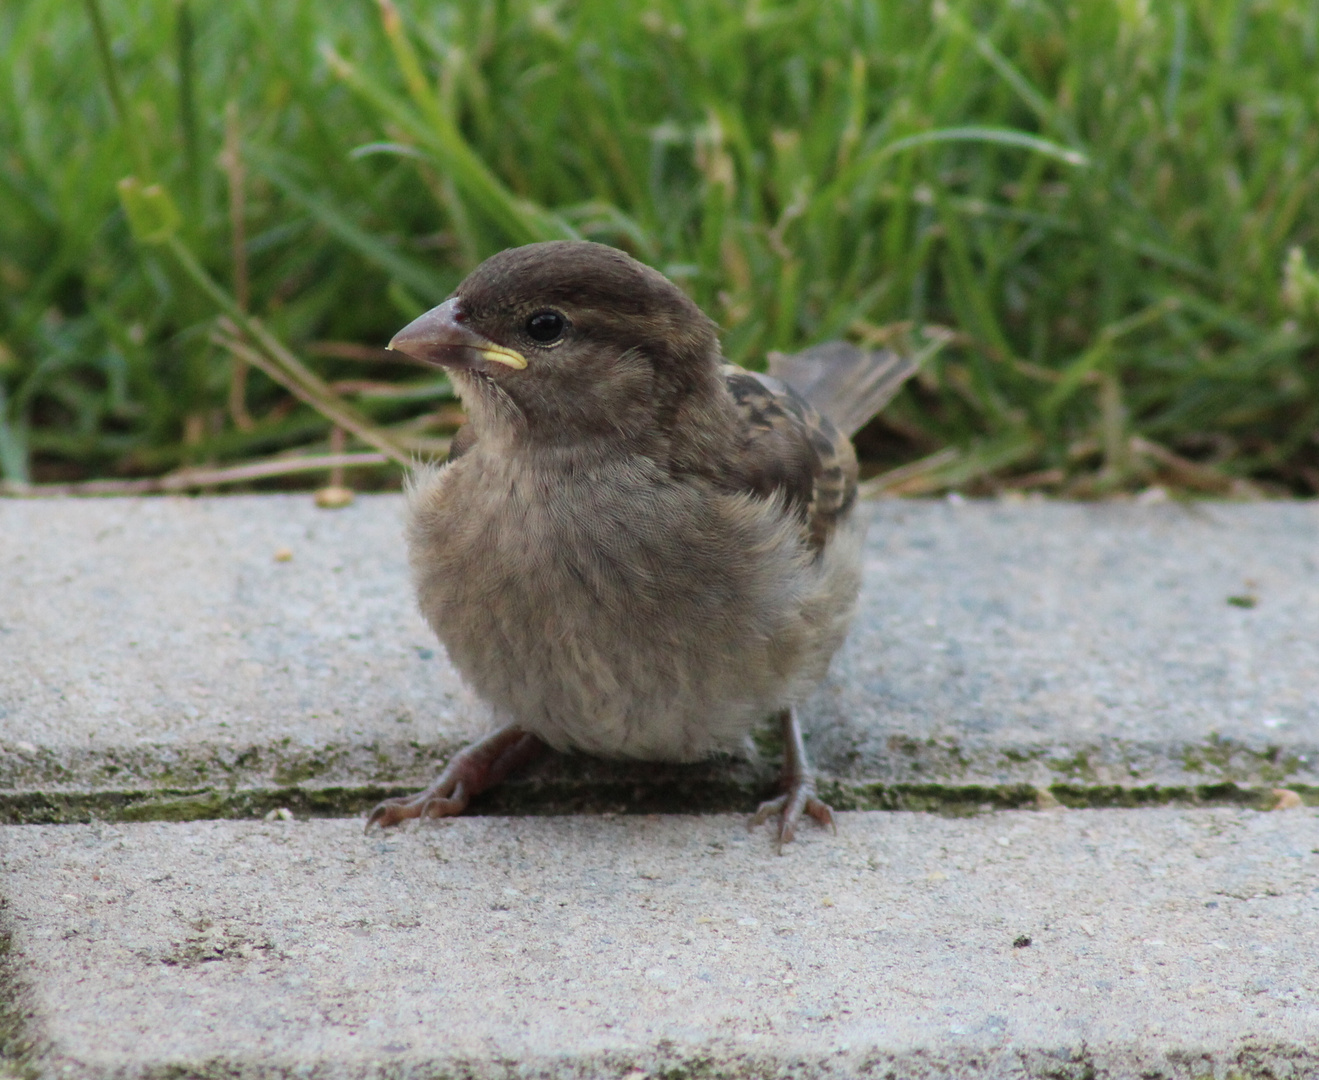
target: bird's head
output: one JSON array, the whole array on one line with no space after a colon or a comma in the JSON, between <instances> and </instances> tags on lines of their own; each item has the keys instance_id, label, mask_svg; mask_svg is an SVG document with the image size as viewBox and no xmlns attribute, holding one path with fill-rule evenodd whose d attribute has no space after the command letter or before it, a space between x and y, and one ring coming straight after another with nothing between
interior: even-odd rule
<instances>
[{"instance_id":1,"label":"bird's head","mask_svg":"<svg viewBox=\"0 0 1319 1080\"><path fill-rule=\"evenodd\" d=\"M611 247L595 243L564 241L533 244L504 251L483 262L460 284L452 297L406 326L392 340L389 347L446 369L467 406L476 436L510 440L538 445L645 440L683 410L685 399L718 393L720 353L714 325L680 289L658 272Z\"/></svg>"}]
</instances>

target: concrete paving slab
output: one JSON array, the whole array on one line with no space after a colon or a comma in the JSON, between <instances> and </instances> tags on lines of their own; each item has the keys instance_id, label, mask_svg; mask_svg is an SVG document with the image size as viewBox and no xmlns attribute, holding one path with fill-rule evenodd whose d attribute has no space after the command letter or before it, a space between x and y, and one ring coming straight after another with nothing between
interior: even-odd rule
<instances>
[{"instance_id":1,"label":"concrete paving slab","mask_svg":"<svg viewBox=\"0 0 1319 1080\"><path fill-rule=\"evenodd\" d=\"M872 504L864 590L854 631L805 718L811 752L842 805L885 805L885 785L1068 785L1080 792L1145 785L1182 792L1223 781L1304 788L1319 779L1319 503L1162 506L903 502ZM278 791L346 786L368 800L375 784L427 782L438 760L485 729L487 714L462 685L412 606L401 538L401 500L394 496L362 497L345 511L318 511L305 495L0 502L0 789L11 792ZM622 791L636 776L579 762L555 767L585 794L612 776ZM714 806L749 806L740 780ZM180 814L224 812L203 800Z\"/></svg>"},{"instance_id":2,"label":"concrete paving slab","mask_svg":"<svg viewBox=\"0 0 1319 1080\"><path fill-rule=\"evenodd\" d=\"M1168 809L987 814L973 819L873 812L841 815L837 837L811 829L782 858L737 816L473 818L365 836L352 820L9 827L0 831L6 921L32 1053L20 1066L50 1077L732 1077L771 1076L1291 1078L1319 1076L1319 812Z\"/></svg>"},{"instance_id":3,"label":"concrete paving slab","mask_svg":"<svg viewBox=\"0 0 1319 1080\"><path fill-rule=\"evenodd\" d=\"M432 765L436 746L447 749L479 732L485 716L455 675L409 596L399 497L363 498L342 511L319 511L308 496L30 502L0 501L0 741L0 786L43 789L248 783L289 784L313 777L362 779L423 770L410 760L418 752Z\"/></svg>"},{"instance_id":4,"label":"concrete paving slab","mask_svg":"<svg viewBox=\"0 0 1319 1080\"><path fill-rule=\"evenodd\" d=\"M892 501L874 507L859 620L812 712L813 749L833 774L910 779L924 775L1099 784L1183 783L1195 777L1265 783L1291 780L1314 784L1319 771L1319 502L1256 504L1194 503L1185 505L948 503Z\"/></svg>"}]
</instances>

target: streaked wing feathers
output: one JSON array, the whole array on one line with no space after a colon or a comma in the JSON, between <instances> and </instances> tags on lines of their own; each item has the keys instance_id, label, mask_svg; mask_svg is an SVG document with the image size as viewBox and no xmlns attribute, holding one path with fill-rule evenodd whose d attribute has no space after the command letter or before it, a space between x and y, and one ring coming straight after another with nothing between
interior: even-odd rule
<instances>
[{"instance_id":1,"label":"streaked wing feathers","mask_svg":"<svg viewBox=\"0 0 1319 1080\"><path fill-rule=\"evenodd\" d=\"M745 424L735 460L727 464L738 485L763 497L780 496L798 513L803 525L803 539L816 552L822 549L840 518L855 503L857 484L857 462L851 443L833 424L787 384L772 377L725 365L723 369L726 382Z\"/></svg>"}]
</instances>

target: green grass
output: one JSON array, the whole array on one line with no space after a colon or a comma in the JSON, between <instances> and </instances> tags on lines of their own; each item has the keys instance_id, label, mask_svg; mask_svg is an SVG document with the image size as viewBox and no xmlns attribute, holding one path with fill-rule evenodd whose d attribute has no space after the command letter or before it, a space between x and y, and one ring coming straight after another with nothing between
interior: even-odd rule
<instances>
[{"instance_id":1,"label":"green grass","mask_svg":"<svg viewBox=\"0 0 1319 1080\"><path fill-rule=\"evenodd\" d=\"M765 354L843 335L929 353L922 374L859 442L875 465L910 464L889 483L893 491L990 490L1013 484L1088 496L1159 483L1214 493L1319 493L1319 22L1318 0L938 3L752 0L738 9L714 0L459 0L453 3L347 3L166 0L28 0L0 7L0 472L11 482L139 476L331 446L331 415L360 443L423 452L454 420L442 380L350 346L380 346L400 324L439 300L482 258L510 244L572 234L620 245L674 277L722 324L729 358L756 366ZM91 14L103 12L109 68L100 60ZM140 182L122 202L115 185L130 175Z\"/></svg>"}]
</instances>

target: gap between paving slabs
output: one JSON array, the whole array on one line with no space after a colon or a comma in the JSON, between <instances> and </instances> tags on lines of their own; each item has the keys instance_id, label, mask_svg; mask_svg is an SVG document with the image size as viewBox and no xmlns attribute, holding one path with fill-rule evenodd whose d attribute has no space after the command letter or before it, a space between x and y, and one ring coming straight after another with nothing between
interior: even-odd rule
<instances>
[{"instance_id":1,"label":"gap between paving slabs","mask_svg":"<svg viewBox=\"0 0 1319 1080\"><path fill-rule=\"evenodd\" d=\"M285 811L303 819L362 816L383 799L418 792L462 744L325 747L295 751L284 739L268 747L196 746L181 754L177 748L118 748L63 757L27 747L0 760L0 824L69 824L99 821L181 821L258 818ZM1319 786L1288 780L1298 763L1279 763L1279 754L1213 740L1207 745L1167 750L1091 747L1046 759L1042 749L1000 752L990 765L954 745L925 746L912 739L892 738L890 780L819 774L819 792L835 809L925 812L956 816L999 810L1239 806L1264 811L1295 805L1319 805ZM468 815L654 814L748 812L777 790L778 726L769 724L756 733L754 759L723 754L691 765L608 761L577 755L550 753L521 774L472 800ZM1193 783L1191 770L1149 782L1099 783L1093 761L1122 758L1127 772L1140 775L1131 762L1142 755L1155 773L1162 761L1197 762L1208 756L1222 778ZM1011 777L1044 758L1048 771L1066 777L1053 783L976 779L994 773ZM952 772L955 762L971 779L919 780L921 772ZM102 781L115 775L126 781L118 787ZM344 778L341 784L315 779L327 775ZM220 781L187 783L189 776Z\"/></svg>"},{"instance_id":2,"label":"gap between paving slabs","mask_svg":"<svg viewBox=\"0 0 1319 1080\"><path fill-rule=\"evenodd\" d=\"M151 755L115 747L103 755L83 753L75 763L42 753L9 753L0 769L0 824L48 824L104 821L169 821L256 818L284 809L302 818L363 815L382 799L419 792L462 744L423 747L413 743L384 752L378 747L337 747L291 755L285 745L264 748L192 747L191 760L182 761L175 747L160 762ZM838 810L895 810L959 815L1004 809L1242 806L1262 810L1296 804L1319 805L1319 786L1294 781L1297 762L1278 764L1278 754L1212 741L1210 745L1143 751L1158 779L1141 780L1139 769L1093 768L1089 759L1115 756L1112 747L1046 759L1045 770L1062 776L1050 784L1024 779L1022 765L1040 762L1041 752L1010 753L993 768L968 767L966 755L945 745L928 754L909 740L897 740L888 779L817 774L821 795ZM779 750L775 734L766 729L755 760L723 755L692 765L616 762L550 752L541 762L472 801L469 815L547 815L581 813L711 813L748 811L776 791ZM1170 774L1157 761L1195 761L1207 752L1213 755L1215 767ZM963 779L920 780L921 772L950 773L949 759L961 759ZM1098 771L1135 774L1127 783L1100 782ZM119 786L104 781L117 774L127 781ZM329 774L343 780L337 783L315 778ZM1116 756L1135 758L1128 747Z\"/></svg>"},{"instance_id":3,"label":"gap between paving slabs","mask_svg":"<svg viewBox=\"0 0 1319 1080\"><path fill-rule=\"evenodd\" d=\"M48 824L105 821L172 821L255 818L285 809L302 818L363 815L382 799L420 791L460 746L331 747L291 754L285 741L272 747L193 747L184 755L176 747L158 755L140 748L118 748L63 757L29 747L0 757L0 824ZM1279 763L1279 754L1211 740L1209 745L1159 750L1104 747L1045 758L1041 750L1001 753L987 766L953 746L925 747L897 738L886 779L818 773L821 795L838 810L897 810L958 815L1004 809L1188 806L1242 806L1262 810L1296 804L1319 805L1319 786L1291 779L1301 768L1295 760ZM526 771L473 800L467 813L481 815L546 815L578 813L711 813L748 811L775 792L780 751L772 729L764 729L755 760L725 755L692 765L616 762L552 753ZM1023 776L1042 759L1053 783ZM1124 768L1094 767L1090 759L1124 758ZM1128 772L1126 783L1102 782L1095 773ZM1192 769L1184 765L1212 755L1213 767ZM1167 760L1184 763L1178 773L1158 766ZM1129 764L1139 755L1151 762L1144 771ZM944 773L946 779L921 779L921 773Z\"/></svg>"},{"instance_id":4,"label":"gap between paving slabs","mask_svg":"<svg viewBox=\"0 0 1319 1080\"><path fill-rule=\"evenodd\" d=\"M645 814L747 812L774 791L773 780L742 763L716 761L695 766L668 766L658 769L593 762L588 779L551 765L539 776L509 781L473 800L468 815ZM819 782L820 795L837 810L913 811L961 816L996 810L1036 810L1057 807L1130 809L1169 806L1240 806L1263 811L1302 805L1319 806L1319 789L1305 784L1282 788L1225 782L1188 785L1055 784L1041 788L1026 783L974 784L854 782L824 777ZM129 790L0 792L0 824L66 824L98 821L177 821L258 818L285 811L302 818L361 816L383 799L420 790L420 786L367 784L351 786L297 786L258 788L158 788Z\"/></svg>"}]
</instances>

